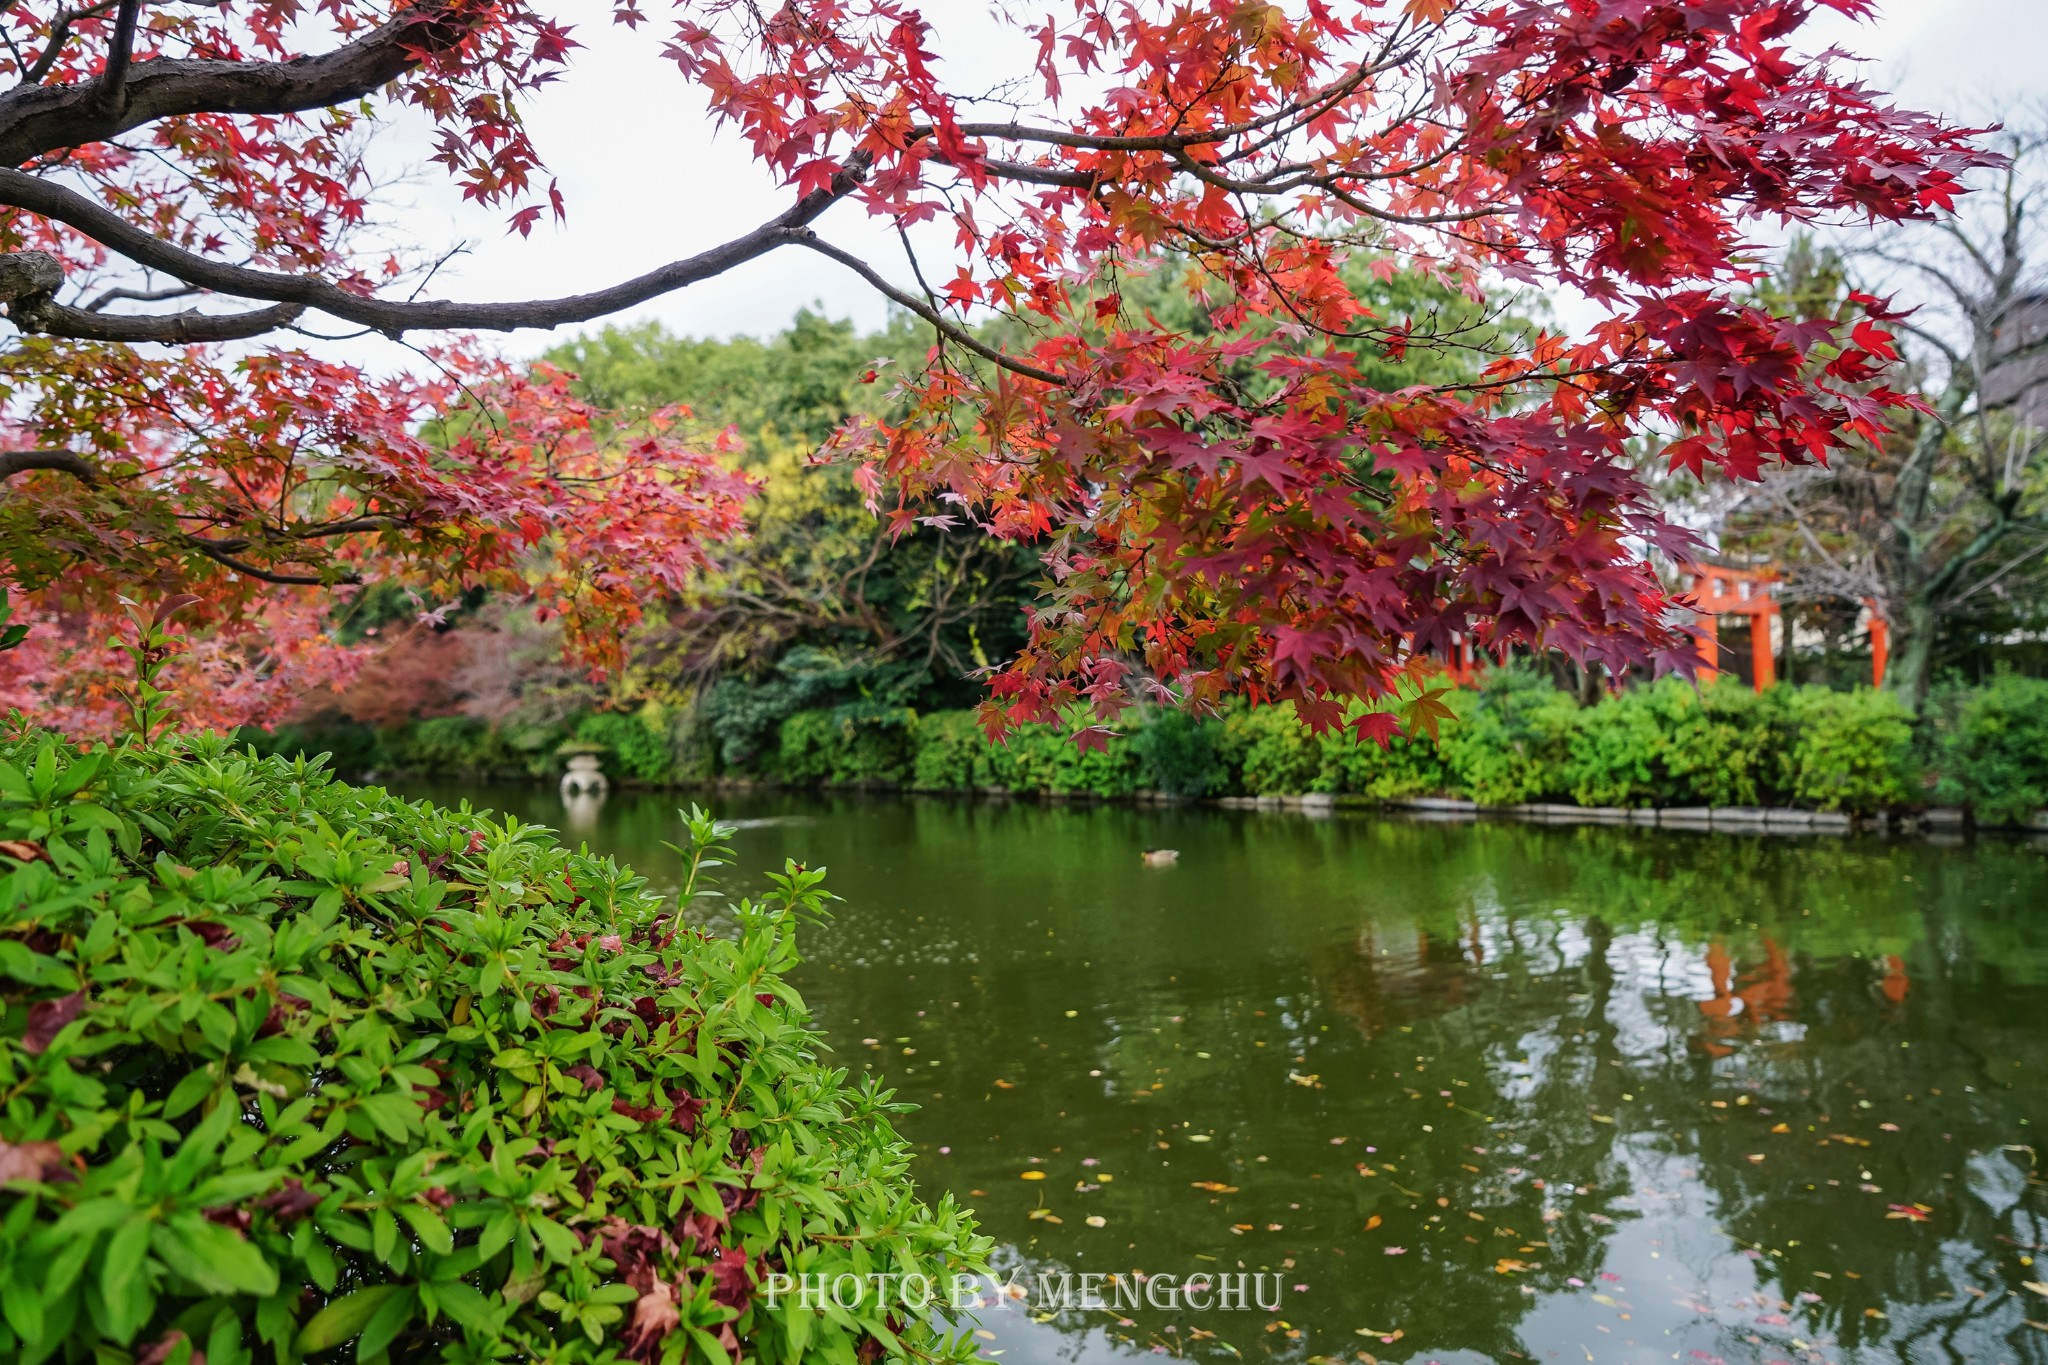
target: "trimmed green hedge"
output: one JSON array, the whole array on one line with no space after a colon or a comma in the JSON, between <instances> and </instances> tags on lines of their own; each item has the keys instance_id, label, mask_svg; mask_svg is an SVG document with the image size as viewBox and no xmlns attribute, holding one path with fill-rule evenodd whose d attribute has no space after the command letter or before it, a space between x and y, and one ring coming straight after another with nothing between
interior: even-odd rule
<instances>
[{"instance_id":1,"label":"trimmed green hedge","mask_svg":"<svg viewBox=\"0 0 2048 1365\"><path fill-rule=\"evenodd\" d=\"M1943 726L1937 762L1941 773L1936 795L1945 802L1973 805L1982 820L2021 821L2048 805L2048 680L2007 675L1957 698L1949 722Z\"/></svg>"},{"instance_id":2,"label":"trimmed green hedge","mask_svg":"<svg viewBox=\"0 0 2048 1365\"><path fill-rule=\"evenodd\" d=\"M1018 792L1122 797L1151 789L1178 796L1279 795L1324 792L1387 800L1441 793L1495 805L1557 800L1588 805L1797 805L1867 813L1913 801L1918 788L1910 716L1890 694L1781 688L1762 696L1730 683L1698 689L1674 680L1629 691L1587 709L1533 675L1506 670L1478 689L1446 697L1457 718L1442 725L1440 739L1399 739L1385 749L1342 733L1310 735L1287 706L1236 708L1205 722L1171 710L1152 714L1101 751L1082 754L1055 729L1029 727L1000 746L987 745L970 713L946 713L904 720L887 767L860 762L852 729L826 712L797 713L783 727L802 736L808 761L800 771L786 763L774 776L799 779L830 773L829 781L952 791L998 788ZM835 734L848 736L828 760L814 746Z\"/></svg>"},{"instance_id":3,"label":"trimmed green hedge","mask_svg":"<svg viewBox=\"0 0 2048 1365\"><path fill-rule=\"evenodd\" d=\"M822 1062L802 1004L782 976L796 960L796 927L828 900L815 873L789 865L762 901L734 906L735 939L708 938L645 881L614 863L564 849L543 831L343 785L308 763L253 757L214 737L84 754L47 735L0 736L0 1360L14 1362L306 1360L482 1362L491 1359L853 1365L876 1357L966 1361L973 1338L943 1335L919 1314L761 1298L767 1275L977 1270L988 1248L950 1198L934 1209L916 1199L888 1094ZM696 812L685 822L695 866L716 866L723 831Z\"/></svg>"},{"instance_id":4,"label":"trimmed green hedge","mask_svg":"<svg viewBox=\"0 0 2048 1365\"><path fill-rule=\"evenodd\" d=\"M2012 677L1939 699L1919 725L1889 692L1780 686L1760 695L1727 678L1700 688L1672 679L1631 689L1584 708L1535 672L1510 668L1442 698L1455 714L1437 738L1400 739L1384 749L1341 733L1313 736L1301 729L1290 706L1233 707L1207 720L1164 709L1136 718L1102 750L1080 753L1061 730L1032 726L991 747L972 712L926 713L870 701L791 713L778 723L761 753L724 773L790 783L1123 798L1151 790L1182 797L1332 793L1379 801L1443 794L1495 805L1543 801L1630 807L1787 805L1865 814L1932 801L1973 806L1987 824L2023 819L2048 803L2048 682ZM399 731L280 732L261 741L269 752L334 751L337 766L468 774L554 771L553 754L520 749L477 721L427 721ZM611 749L610 772L643 782L686 781L717 775L706 763L713 746L679 715L605 713L585 718L575 733Z\"/></svg>"},{"instance_id":5,"label":"trimmed green hedge","mask_svg":"<svg viewBox=\"0 0 2048 1365\"><path fill-rule=\"evenodd\" d=\"M1731 683L1696 688L1674 680L1629 691L1587 709L1533 674L1505 670L1477 690L1446 697L1457 718L1443 725L1440 740L1400 739L1385 749L1342 733L1310 735L1288 707L1236 708L1204 722L1175 711L1155 712L1098 751L1082 753L1059 730L1030 726L996 747L986 743L972 713L892 713L886 722L851 718L842 709L799 712L784 721L778 759L765 775L799 784L838 783L960 792L986 790L1118 798L1153 789L1180 797L1336 793L1383 800L1442 793L1494 804L1563 800L1588 805L1798 805L1866 813L1910 802L1917 787L1910 716L1890 694L1781 688L1761 696Z\"/></svg>"}]
</instances>

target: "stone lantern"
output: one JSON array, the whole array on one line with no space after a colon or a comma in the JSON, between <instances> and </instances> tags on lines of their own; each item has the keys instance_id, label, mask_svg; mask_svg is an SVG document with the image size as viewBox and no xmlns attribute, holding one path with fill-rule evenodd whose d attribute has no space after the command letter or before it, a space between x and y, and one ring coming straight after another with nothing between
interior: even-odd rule
<instances>
[{"instance_id":1,"label":"stone lantern","mask_svg":"<svg viewBox=\"0 0 2048 1365\"><path fill-rule=\"evenodd\" d=\"M561 780L560 791L565 798L587 795L602 796L608 792L608 781L601 769L601 761L596 753L582 752L573 754L568 759L567 770Z\"/></svg>"}]
</instances>

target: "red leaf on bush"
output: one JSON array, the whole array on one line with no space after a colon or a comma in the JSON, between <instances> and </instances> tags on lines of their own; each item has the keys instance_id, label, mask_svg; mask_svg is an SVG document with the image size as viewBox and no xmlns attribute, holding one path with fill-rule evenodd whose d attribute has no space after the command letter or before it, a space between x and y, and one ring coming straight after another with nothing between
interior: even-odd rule
<instances>
[{"instance_id":1,"label":"red leaf on bush","mask_svg":"<svg viewBox=\"0 0 2048 1365\"><path fill-rule=\"evenodd\" d=\"M686 1134L694 1134L699 1115L705 1107L705 1101L694 1097L686 1090L679 1088L671 1088L670 1097L673 1106L670 1113L671 1121Z\"/></svg>"},{"instance_id":2,"label":"red leaf on bush","mask_svg":"<svg viewBox=\"0 0 2048 1365\"><path fill-rule=\"evenodd\" d=\"M725 1225L723 1219L709 1216L693 1209L683 1217L679 1225L678 1239L692 1245L698 1254L709 1256L717 1254L719 1249L718 1235Z\"/></svg>"},{"instance_id":3,"label":"red leaf on bush","mask_svg":"<svg viewBox=\"0 0 2048 1365\"><path fill-rule=\"evenodd\" d=\"M743 1312L750 1302L753 1283L747 1255L738 1248L725 1248L710 1269L714 1287L712 1295L713 1301Z\"/></svg>"},{"instance_id":4,"label":"red leaf on bush","mask_svg":"<svg viewBox=\"0 0 2048 1365\"><path fill-rule=\"evenodd\" d=\"M650 1285L635 1302L631 1320L625 1332L625 1356L636 1361L653 1361L658 1357L661 1345L670 1332L680 1325L680 1316L671 1287L657 1274L652 1277Z\"/></svg>"},{"instance_id":5,"label":"red leaf on bush","mask_svg":"<svg viewBox=\"0 0 2048 1365\"><path fill-rule=\"evenodd\" d=\"M202 1216L208 1221L241 1233L247 1233L251 1222L251 1214L245 1209L233 1206L218 1206L202 1210Z\"/></svg>"},{"instance_id":6,"label":"red leaf on bush","mask_svg":"<svg viewBox=\"0 0 2048 1365\"><path fill-rule=\"evenodd\" d=\"M305 1189L298 1177L287 1177L279 1188L253 1202L254 1207L270 1211L283 1223L293 1222L313 1211L321 1201L321 1196Z\"/></svg>"},{"instance_id":7,"label":"red leaf on bush","mask_svg":"<svg viewBox=\"0 0 2048 1365\"><path fill-rule=\"evenodd\" d=\"M0 1184L16 1180L47 1180L60 1171L68 1171L58 1144L50 1140L17 1144L0 1142Z\"/></svg>"},{"instance_id":8,"label":"red leaf on bush","mask_svg":"<svg viewBox=\"0 0 2048 1365\"><path fill-rule=\"evenodd\" d=\"M82 991L50 1000L39 1001L31 1005L28 1012L27 1027L22 1043L23 1049L31 1054L42 1054L60 1031L77 1017L85 1004L86 996Z\"/></svg>"},{"instance_id":9,"label":"red leaf on bush","mask_svg":"<svg viewBox=\"0 0 2048 1365\"><path fill-rule=\"evenodd\" d=\"M145 1348L136 1359L135 1365L162 1365L188 1338L182 1330L174 1329L164 1336ZM194 1348L188 1357L189 1365L206 1365L206 1358L203 1352Z\"/></svg>"}]
</instances>

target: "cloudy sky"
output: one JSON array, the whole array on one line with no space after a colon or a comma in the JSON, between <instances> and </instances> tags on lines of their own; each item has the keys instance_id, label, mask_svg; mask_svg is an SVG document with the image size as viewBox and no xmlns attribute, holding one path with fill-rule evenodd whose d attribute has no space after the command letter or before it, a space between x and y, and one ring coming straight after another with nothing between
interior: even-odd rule
<instances>
[{"instance_id":1,"label":"cloudy sky","mask_svg":"<svg viewBox=\"0 0 2048 1365\"><path fill-rule=\"evenodd\" d=\"M565 80L531 108L531 126L570 203L567 226L539 226L530 239L507 238L502 215L464 206L425 174L409 189L396 228L414 244L468 242L471 247L439 276L434 293L474 299L554 295L594 288L708 246L780 211L790 196L752 166L735 136L715 133L683 81L655 55L652 42L592 23L577 34L589 45ZM1869 59L1865 79L1896 91L1904 102L1983 122L2048 106L2048 0L1887 0L1876 23L1851 23L1831 14L1809 26L1803 46L1816 50L1833 43ZM881 301L831 263L804 253L784 252L645 306L626 317L657 319L679 334L722 336L776 331L807 304L872 325L884 315ZM1000 58L983 0L934 0L929 5L956 89L986 85ZM900 248L855 210L843 207L820 225L826 235L899 273ZM549 343L538 333L521 333L508 342L514 352L532 353ZM424 138L391 149L399 157L423 158Z\"/></svg>"}]
</instances>

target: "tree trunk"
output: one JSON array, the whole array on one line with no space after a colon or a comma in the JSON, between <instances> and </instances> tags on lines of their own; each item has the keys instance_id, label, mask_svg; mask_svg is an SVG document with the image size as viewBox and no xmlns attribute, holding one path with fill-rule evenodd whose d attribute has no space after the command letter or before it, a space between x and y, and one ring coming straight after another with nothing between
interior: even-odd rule
<instances>
[{"instance_id":1,"label":"tree trunk","mask_svg":"<svg viewBox=\"0 0 2048 1365\"><path fill-rule=\"evenodd\" d=\"M1891 651L1884 680L1885 688L1897 695L1917 714L1925 700L1930 685L1933 654L1940 616L1932 603L1916 595L1892 623Z\"/></svg>"}]
</instances>

